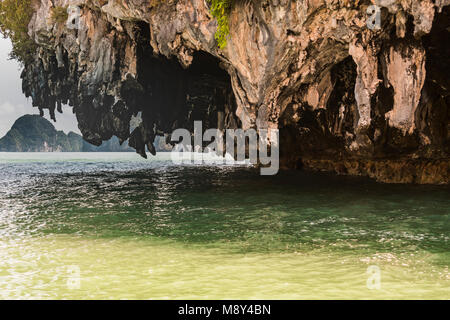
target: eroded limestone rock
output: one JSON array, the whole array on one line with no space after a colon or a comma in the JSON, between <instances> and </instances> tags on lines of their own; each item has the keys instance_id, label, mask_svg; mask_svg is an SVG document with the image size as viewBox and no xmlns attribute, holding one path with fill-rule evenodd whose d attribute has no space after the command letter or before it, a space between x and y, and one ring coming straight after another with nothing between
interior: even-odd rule
<instances>
[{"instance_id":1,"label":"eroded limestone rock","mask_svg":"<svg viewBox=\"0 0 450 320\"><path fill-rule=\"evenodd\" d=\"M29 34L40 46L33 64L26 65L23 73L24 93L33 98L33 105L52 112L63 104L71 105L79 121L79 126L86 140L98 144L116 134L122 141L129 139L142 156L157 134L169 133L177 127L192 128L192 120L203 120L205 127L279 128L281 134L282 164L287 167L303 166L315 168L314 161L301 161L305 159L342 162L349 158L362 163L378 159L401 161L415 158L414 163L436 161L449 164L449 43L449 0L356 0L236 0L229 17L230 31L227 46L221 51L213 38L218 24L210 14L207 0L169 0L165 1L135 0L35 0L35 13L29 27ZM49 19L52 6L77 5L80 9L79 29L70 29ZM367 7L373 4L381 6L381 27L375 31L367 27ZM129 122L132 115L142 111L143 124L130 133ZM448 174L436 179L416 178L416 182L448 183ZM380 180L389 181L389 169L375 176ZM367 168L346 173L371 175ZM423 175L423 165L417 164L415 176ZM410 181L405 178L392 181Z\"/></svg>"}]
</instances>

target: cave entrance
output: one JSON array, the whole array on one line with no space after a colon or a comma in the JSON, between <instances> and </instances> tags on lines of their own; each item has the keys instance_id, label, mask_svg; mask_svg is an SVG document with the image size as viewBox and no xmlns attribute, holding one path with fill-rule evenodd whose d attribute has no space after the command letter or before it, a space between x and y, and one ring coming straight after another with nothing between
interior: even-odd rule
<instances>
[{"instance_id":1,"label":"cave entrance","mask_svg":"<svg viewBox=\"0 0 450 320\"><path fill-rule=\"evenodd\" d=\"M231 79L229 75L220 65L220 60L208 53L203 51L196 51L193 56L193 61L190 67L186 70L188 79L187 84L188 97L186 102L189 114L189 126L195 121L202 121L205 129L210 128L236 128L237 124L237 120L235 114L236 108L235 99L231 85Z\"/></svg>"},{"instance_id":2,"label":"cave entrance","mask_svg":"<svg viewBox=\"0 0 450 320\"><path fill-rule=\"evenodd\" d=\"M230 76L228 74L220 65L220 60L212 55L204 51L196 51L193 56L193 60L191 65L187 70L192 74L203 75L207 74L212 76L225 82L231 82Z\"/></svg>"},{"instance_id":3,"label":"cave entrance","mask_svg":"<svg viewBox=\"0 0 450 320\"><path fill-rule=\"evenodd\" d=\"M282 167L301 169L305 166L303 161L309 159L335 159L337 154L342 154L345 146L346 132L353 132L356 114L355 107L356 102L354 91L357 73L357 67L352 58L349 56L323 72L322 77L330 77L330 92L325 103L326 108L311 107L305 98L312 83L300 87L295 100L286 109L281 118L280 136L281 144L280 155ZM319 78L317 82L323 80Z\"/></svg>"},{"instance_id":4,"label":"cave entrance","mask_svg":"<svg viewBox=\"0 0 450 320\"><path fill-rule=\"evenodd\" d=\"M229 74L222 68L220 60L207 52L198 51L193 54L192 64L187 68L183 68L176 58L170 58L160 55L155 55L150 44L150 33L149 25L141 22L138 26L138 46L137 50L138 72L137 80L141 89L139 101L135 102L136 108L133 112L142 112L142 118L146 128L154 128L155 134L171 133L178 128L184 128L193 131L195 121L203 121L203 129L237 126L237 119L235 115L236 105Z\"/></svg>"},{"instance_id":5,"label":"cave entrance","mask_svg":"<svg viewBox=\"0 0 450 320\"><path fill-rule=\"evenodd\" d=\"M150 27L146 22L135 23L133 29L133 35L136 42L137 76L135 80L132 76L124 81L121 91L121 96L129 109L134 114L141 114L142 121L138 128L134 129L130 137L130 146L134 147L141 156L146 157L145 147L154 154L153 143L157 135L171 134L174 130L182 128L194 132L194 121L202 121L203 130L214 128L222 129L239 127L239 123L235 114L236 110L236 103L231 84L231 78L221 66L220 60L207 52L201 51L194 52L192 64L187 68L183 68L176 58L169 58L155 53L150 45Z\"/></svg>"},{"instance_id":6,"label":"cave entrance","mask_svg":"<svg viewBox=\"0 0 450 320\"><path fill-rule=\"evenodd\" d=\"M422 99L420 108L418 108L416 116L417 121L416 126L431 139L431 144L435 146L434 153L441 156L448 157L450 152L450 58L450 6L445 6L441 12L436 14L432 29L430 33L423 37L423 45L426 51L426 70L427 74L422 94Z\"/></svg>"}]
</instances>

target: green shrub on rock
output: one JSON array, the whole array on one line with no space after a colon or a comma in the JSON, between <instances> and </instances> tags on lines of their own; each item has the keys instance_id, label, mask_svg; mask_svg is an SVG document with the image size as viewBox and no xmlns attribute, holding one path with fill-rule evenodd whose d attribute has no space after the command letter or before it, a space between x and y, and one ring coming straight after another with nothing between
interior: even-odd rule
<instances>
[{"instance_id":1,"label":"green shrub on rock","mask_svg":"<svg viewBox=\"0 0 450 320\"><path fill-rule=\"evenodd\" d=\"M226 47L227 42L227 38L229 34L229 15L231 11L234 0L210 0L210 11L213 16L217 19L218 23L218 28L216 32L215 37L219 47L222 49Z\"/></svg>"},{"instance_id":2,"label":"green shrub on rock","mask_svg":"<svg viewBox=\"0 0 450 320\"><path fill-rule=\"evenodd\" d=\"M31 0L2 0L0 3L0 33L11 40L13 47L10 57L17 60L22 63L25 63L31 60L36 50L36 45L32 39L28 36L28 25L31 19L33 12Z\"/></svg>"}]
</instances>

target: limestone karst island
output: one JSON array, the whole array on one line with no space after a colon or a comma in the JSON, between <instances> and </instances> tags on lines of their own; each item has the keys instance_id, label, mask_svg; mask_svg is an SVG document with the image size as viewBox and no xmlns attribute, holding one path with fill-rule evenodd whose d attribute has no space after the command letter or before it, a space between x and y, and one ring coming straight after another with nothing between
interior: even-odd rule
<instances>
[{"instance_id":1,"label":"limestone karst island","mask_svg":"<svg viewBox=\"0 0 450 320\"><path fill-rule=\"evenodd\" d=\"M0 300L157 300L201 300L204 305L166 304L168 315L219 319L229 316L273 316L280 310L272 300L417 300L450 300L450 0L0 0L0 151ZM223 304L217 309L209 306L212 300L242 300L242 305Z\"/></svg>"}]
</instances>

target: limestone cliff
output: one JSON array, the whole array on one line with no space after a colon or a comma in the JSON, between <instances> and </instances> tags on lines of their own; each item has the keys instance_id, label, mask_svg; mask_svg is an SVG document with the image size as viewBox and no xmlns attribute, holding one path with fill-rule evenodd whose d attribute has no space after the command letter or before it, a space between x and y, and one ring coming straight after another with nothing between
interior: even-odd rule
<instances>
[{"instance_id":1,"label":"limestone cliff","mask_svg":"<svg viewBox=\"0 0 450 320\"><path fill-rule=\"evenodd\" d=\"M226 46L220 50L215 39L217 21L210 13L209 0L35 0L33 4L34 14L28 28L30 37L39 45L33 63L26 63L22 76L24 94L32 97L34 106L50 110L51 115L64 104L72 105L85 140L97 145L115 135L132 146L145 157L146 147L154 153L153 141L156 134L171 133L174 128L192 128L193 120L202 120L205 127L234 128L279 128L282 162L283 167L301 167L347 174L366 175L388 182L449 183L450 128L450 76L449 0L263 0L234 0L228 17L230 29ZM69 16L65 24L51 18L52 7L76 6L80 16ZM368 28L368 7L375 2L381 10L380 28ZM141 111L143 123L130 133L130 118Z\"/></svg>"}]
</instances>

